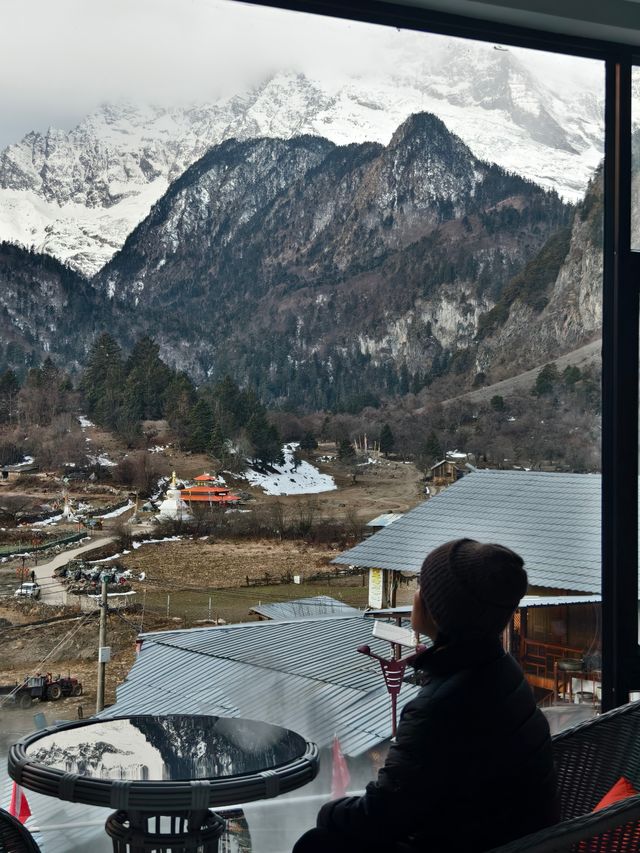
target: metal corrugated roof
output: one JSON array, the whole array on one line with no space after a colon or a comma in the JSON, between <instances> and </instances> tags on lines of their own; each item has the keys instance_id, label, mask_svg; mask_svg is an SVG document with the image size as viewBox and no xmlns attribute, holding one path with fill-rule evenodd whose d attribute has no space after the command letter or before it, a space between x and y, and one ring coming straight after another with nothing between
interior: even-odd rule
<instances>
[{"instance_id":1,"label":"metal corrugated roof","mask_svg":"<svg viewBox=\"0 0 640 853\"><path fill-rule=\"evenodd\" d=\"M330 596L322 595L274 603L261 604L251 607L249 612L258 614L272 620L286 620L340 615L353 617L362 615L362 611Z\"/></svg>"},{"instance_id":2,"label":"metal corrugated roof","mask_svg":"<svg viewBox=\"0 0 640 853\"><path fill-rule=\"evenodd\" d=\"M601 595L595 595L571 596L563 595L557 596L524 596L519 605L519 609L543 606L552 606L582 604L588 604L592 603L597 604L601 604Z\"/></svg>"},{"instance_id":3,"label":"metal corrugated roof","mask_svg":"<svg viewBox=\"0 0 640 853\"><path fill-rule=\"evenodd\" d=\"M322 746L328 746L337 733L345 754L355 756L389 738L391 726L390 700L377 662L356 652L357 647L366 643L378 654L390 657L390 644L371 636L371 622L361 617L341 616L332 618L244 623L237 625L144 634L142 649L126 680L117 690L117 702L103 714L156 713L197 713L255 718L291 728ZM399 701L400 708L417 693L418 688L404 684Z\"/></svg>"},{"instance_id":4,"label":"metal corrugated roof","mask_svg":"<svg viewBox=\"0 0 640 853\"><path fill-rule=\"evenodd\" d=\"M523 556L531 585L599 594L601 566L600 537L600 505L601 477L597 475L479 470L469 474L433 498L407 513L400 519L334 559L334 563L418 573L425 556L443 542L463 536L487 542L498 542L514 549Z\"/></svg>"},{"instance_id":5,"label":"metal corrugated roof","mask_svg":"<svg viewBox=\"0 0 640 853\"><path fill-rule=\"evenodd\" d=\"M560 594L547 596L529 595L523 597L519 605L519 609L540 606L553 606L592 603L601 603L601 595L564 595ZM412 605L403 605L395 607L366 611L365 616L370 618L398 616L402 618L409 617L412 610Z\"/></svg>"},{"instance_id":6,"label":"metal corrugated roof","mask_svg":"<svg viewBox=\"0 0 640 853\"><path fill-rule=\"evenodd\" d=\"M403 517L401 513L394 513L388 512L380 515L368 522L366 526L369 527L386 527Z\"/></svg>"}]
</instances>

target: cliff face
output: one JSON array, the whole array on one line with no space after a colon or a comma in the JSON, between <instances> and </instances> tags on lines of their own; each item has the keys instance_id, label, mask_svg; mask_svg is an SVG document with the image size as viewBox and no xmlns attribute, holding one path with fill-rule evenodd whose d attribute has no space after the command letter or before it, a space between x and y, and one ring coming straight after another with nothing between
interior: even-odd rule
<instances>
[{"instance_id":1,"label":"cliff face","mask_svg":"<svg viewBox=\"0 0 640 853\"><path fill-rule=\"evenodd\" d=\"M508 308L508 316L478 347L478 368L490 371L493 365L508 364L511 372L516 368L530 368L577 348L583 344L600 336L602 324L602 302L603 178L601 167L590 184L585 199L577 208L570 231L559 255L560 263L554 275L554 266L547 257L549 273L545 286L532 299L529 293L516 297Z\"/></svg>"}]
</instances>

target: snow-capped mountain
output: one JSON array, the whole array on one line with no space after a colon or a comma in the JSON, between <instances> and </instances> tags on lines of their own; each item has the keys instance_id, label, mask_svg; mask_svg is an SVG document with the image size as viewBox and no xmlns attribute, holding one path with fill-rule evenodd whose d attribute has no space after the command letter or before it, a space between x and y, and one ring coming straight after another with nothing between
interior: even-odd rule
<instances>
[{"instance_id":1,"label":"snow-capped mountain","mask_svg":"<svg viewBox=\"0 0 640 853\"><path fill-rule=\"evenodd\" d=\"M34 131L0 153L0 237L51 254L86 275L92 275L114 255L134 227L142 220L171 183L211 147L228 138L291 137L303 134L319 135L339 144L372 141L388 144L395 129L412 113L427 111L439 116L451 131L460 136L477 157L494 162L574 201L581 197L602 153L602 93L593 87L593 77L552 87L548 69L541 60L538 67L517 51L417 34L406 34L401 46L393 46L395 71L321 80L290 71L275 73L258 86L203 104L184 107L140 106L133 103L104 105L71 130Z\"/></svg>"}]
</instances>

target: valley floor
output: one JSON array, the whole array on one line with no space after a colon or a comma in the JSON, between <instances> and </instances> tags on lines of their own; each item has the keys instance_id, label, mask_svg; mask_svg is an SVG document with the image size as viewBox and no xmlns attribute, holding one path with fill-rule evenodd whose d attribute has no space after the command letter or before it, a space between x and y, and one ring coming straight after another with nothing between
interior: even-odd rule
<instances>
[{"instance_id":1,"label":"valley floor","mask_svg":"<svg viewBox=\"0 0 640 853\"><path fill-rule=\"evenodd\" d=\"M336 568L329 563L341 550L336 542L313 546L301 540L214 540L208 538L165 541L143 545L118 559L130 569L146 574L144 581L133 580L137 600L133 610L109 615L108 643L112 648L112 660L107 669L107 702L114 702L116 686L125 678L135 658L135 638L140 631L206 625L209 619L230 623L255 619L248 611L257 604L326 594L358 608L367 604L367 575L335 576ZM21 561L0 565L0 684L11 683L37 671L54 671L80 678L84 684L84 696L48 703L41 709L60 718L76 716L81 705L85 715L94 712L96 691L98 624L96 616L82 617L71 595L68 606L15 600L11 591L17 586L16 571ZM354 536L362 535L364 523L383 512L405 512L423 499L421 474L413 464L384 460L356 469L356 476L332 464L320 466L334 475L338 489L317 495L267 496L253 488L245 509L268 512L276 505L285 518L311 512L319 526L329 518L352 524ZM184 462L190 477L201 471L206 460L173 457L166 460L173 468ZM117 553L119 547L115 541L90 556L95 559ZM399 589L400 603L409 603L413 590L413 583ZM120 521L111 519L100 536L108 537ZM291 582L294 575L301 576L301 584ZM0 710L3 718L12 711Z\"/></svg>"}]
</instances>

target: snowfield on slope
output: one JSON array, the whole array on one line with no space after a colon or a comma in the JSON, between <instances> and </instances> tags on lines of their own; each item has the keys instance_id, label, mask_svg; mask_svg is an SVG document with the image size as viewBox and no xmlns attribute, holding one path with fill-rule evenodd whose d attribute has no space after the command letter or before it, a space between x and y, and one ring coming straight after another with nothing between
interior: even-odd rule
<instances>
[{"instance_id":1,"label":"snowfield on slope","mask_svg":"<svg viewBox=\"0 0 640 853\"><path fill-rule=\"evenodd\" d=\"M337 489L334 479L330 475L322 474L316 467L305 461L300 461L296 468L294 461L294 451L300 446L296 443L283 445L283 452L285 459L284 466L272 465L273 473L263 473L250 468L245 472L244 476L251 485L260 487L268 495L274 495L281 496L297 494L312 494L330 491Z\"/></svg>"}]
</instances>

